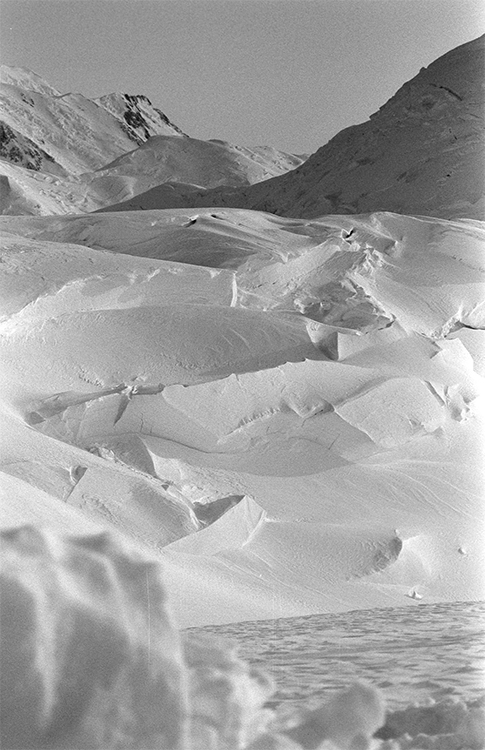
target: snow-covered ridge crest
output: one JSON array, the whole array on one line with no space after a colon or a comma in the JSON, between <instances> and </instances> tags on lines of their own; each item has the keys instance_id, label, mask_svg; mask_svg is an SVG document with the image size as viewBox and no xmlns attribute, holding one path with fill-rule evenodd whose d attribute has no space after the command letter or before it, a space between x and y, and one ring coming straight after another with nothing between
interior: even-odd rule
<instances>
[{"instance_id":1,"label":"snow-covered ridge crest","mask_svg":"<svg viewBox=\"0 0 485 750\"><path fill-rule=\"evenodd\" d=\"M133 95L116 92L97 98L95 101L119 120L126 131L136 142L142 143L152 136L157 135L186 135L179 127L172 123L162 111L154 107L148 97L144 95Z\"/></svg>"},{"instance_id":2,"label":"snow-covered ridge crest","mask_svg":"<svg viewBox=\"0 0 485 750\"><path fill-rule=\"evenodd\" d=\"M60 96L61 92L56 89L40 76L34 72L26 68L17 66L0 65L0 82L27 90L50 96Z\"/></svg>"}]
</instances>

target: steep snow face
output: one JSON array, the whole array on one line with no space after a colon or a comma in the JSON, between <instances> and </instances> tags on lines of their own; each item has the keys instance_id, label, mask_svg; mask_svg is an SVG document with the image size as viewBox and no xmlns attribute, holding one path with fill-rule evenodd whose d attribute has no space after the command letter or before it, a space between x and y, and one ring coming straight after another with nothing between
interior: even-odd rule
<instances>
[{"instance_id":1,"label":"steep snow face","mask_svg":"<svg viewBox=\"0 0 485 750\"><path fill-rule=\"evenodd\" d=\"M52 95L42 94L35 91L25 91L19 87L8 84L0 84L0 100L3 120L11 128L32 141L45 151L59 164L70 173L77 174L100 167L117 156L133 148L133 141L123 129L119 121L100 106L79 94Z\"/></svg>"},{"instance_id":2,"label":"steep snow face","mask_svg":"<svg viewBox=\"0 0 485 750\"><path fill-rule=\"evenodd\" d=\"M196 193L179 188L175 194L164 191L137 196L124 210L179 206L236 206L272 212L283 216L316 217L326 214L357 214L372 211L386 211L451 218L466 217L481 220L485 214L485 174L483 69L485 36L458 47L437 60L404 85L370 120L342 131L294 171L250 187L232 190L225 188Z\"/></svg>"},{"instance_id":3,"label":"steep snow face","mask_svg":"<svg viewBox=\"0 0 485 750\"><path fill-rule=\"evenodd\" d=\"M37 171L41 171L58 175L67 176L66 171L55 162L53 158L31 141L9 127L6 123L0 122L0 158L30 170Z\"/></svg>"},{"instance_id":4,"label":"steep snow face","mask_svg":"<svg viewBox=\"0 0 485 750\"><path fill-rule=\"evenodd\" d=\"M300 220L235 209L175 210L58 217L1 217L3 237L1 346L3 443L0 478L12 498L3 510L3 523L33 522L43 515L58 524L57 501L64 515L75 510L91 521L117 530L164 559L166 582L181 626L264 618L431 601L482 598L483 588L481 437L483 428L483 226L476 222L407 217L388 213ZM29 486L36 498L27 501Z\"/></svg>"},{"instance_id":5,"label":"steep snow face","mask_svg":"<svg viewBox=\"0 0 485 750\"><path fill-rule=\"evenodd\" d=\"M162 111L153 106L150 100L145 95L131 95L117 92L105 95L94 101L119 120L122 126L133 140L142 143L152 136L161 135L184 136L183 131L170 121Z\"/></svg>"}]
</instances>

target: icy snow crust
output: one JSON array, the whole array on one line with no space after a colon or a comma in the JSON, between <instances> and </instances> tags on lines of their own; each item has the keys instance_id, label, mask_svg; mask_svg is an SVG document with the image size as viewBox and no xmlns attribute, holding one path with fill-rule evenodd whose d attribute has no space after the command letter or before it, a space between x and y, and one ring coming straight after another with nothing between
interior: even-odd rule
<instances>
[{"instance_id":1,"label":"icy snow crust","mask_svg":"<svg viewBox=\"0 0 485 750\"><path fill-rule=\"evenodd\" d=\"M2 596L1 620L0 735L4 750L52 749L67 750L130 748L145 750L301 750L308 747L323 750L397 750L406 748L477 749L482 747L485 713L479 701L468 706L457 700L386 713L379 691L361 681L338 695L330 695L323 705L284 716L265 707L275 688L270 678L238 657L236 647L207 634L179 633L173 623L163 580L163 566L132 547L115 534L104 532L79 536L67 536L27 525L1 532L2 564L0 580Z\"/></svg>"}]
</instances>

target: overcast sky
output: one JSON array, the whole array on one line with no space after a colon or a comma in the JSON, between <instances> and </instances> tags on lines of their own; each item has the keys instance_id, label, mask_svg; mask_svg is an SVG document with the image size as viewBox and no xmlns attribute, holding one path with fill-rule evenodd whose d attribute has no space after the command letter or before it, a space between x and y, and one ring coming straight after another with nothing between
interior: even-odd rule
<instances>
[{"instance_id":1,"label":"overcast sky","mask_svg":"<svg viewBox=\"0 0 485 750\"><path fill-rule=\"evenodd\" d=\"M145 94L189 135L198 138L219 138L243 145L269 144L294 153L313 152L344 127L363 121L424 66L451 49L485 32L485 4L478 0L0 0L0 62L32 69L62 92L75 91L93 97L114 91Z\"/></svg>"}]
</instances>

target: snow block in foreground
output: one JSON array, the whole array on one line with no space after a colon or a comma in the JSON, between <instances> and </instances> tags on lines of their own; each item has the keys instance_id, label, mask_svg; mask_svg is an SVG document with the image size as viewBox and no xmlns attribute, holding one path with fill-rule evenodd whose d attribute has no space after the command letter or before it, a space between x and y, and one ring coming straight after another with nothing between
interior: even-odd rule
<instances>
[{"instance_id":1,"label":"snow block in foreground","mask_svg":"<svg viewBox=\"0 0 485 750\"><path fill-rule=\"evenodd\" d=\"M385 724L382 700L374 688L359 683L315 711L305 711L289 730L265 704L275 690L272 681L239 657L235 647L210 636L186 632L184 646L168 615L160 565L147 559L105 532L85 537L63 537L31 525L3 531L0 538L3 559L1 580L1 702L0 721L1 747L5 750L241 750L285 750L322 747L334 750L366 750L376 729Z\"/></svg>"},{"instance_id":2,"label":"snow block in foreground","mask_svg":"<svg viewBox=\"0 0 485 750\"><path fill-rule=\"evenodd\" d=\"M159 565L121 546L106 533L88 537L64 539L45 530L25 526L2 533L1 620L1 746L6 749L69 748L158 748L165 750L182 750L185 746L186 706L182 655L178 636L168 616Z\"/></svg>"}]
</instances>

